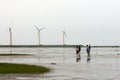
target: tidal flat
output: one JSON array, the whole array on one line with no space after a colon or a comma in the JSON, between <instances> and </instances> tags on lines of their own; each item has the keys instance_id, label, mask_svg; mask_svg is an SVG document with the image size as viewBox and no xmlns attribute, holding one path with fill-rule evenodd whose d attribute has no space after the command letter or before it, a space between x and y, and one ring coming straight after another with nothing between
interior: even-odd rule
<instances>
[{"instance_id":1,"label":"tidal flat","mask_svg":"<svg viewBox=\"0 0 120 80\"><path fill-rule=\"evenodd\" d=\"M43 74L5 74L6 75L0 74L0 79L19 80L120 80L120 59L120 49L118 48L91 48L91 60L89 61L85 60L87 59L86 49L84 48L82 48L81 53L81 61L77 62L76 63L76 58L75 49L73 48L12 48L12 52L14 53L23 54L33 54L30 56L0 56L0 62L3 63L17 63L21 64L21 63L34 65L41 66L41 65L47 67L51 68L52 70L51 72ZM0 48L0 52L1 54L4 53L8 54L10 50L9 48Z\"/></svg>"}]
</instances>

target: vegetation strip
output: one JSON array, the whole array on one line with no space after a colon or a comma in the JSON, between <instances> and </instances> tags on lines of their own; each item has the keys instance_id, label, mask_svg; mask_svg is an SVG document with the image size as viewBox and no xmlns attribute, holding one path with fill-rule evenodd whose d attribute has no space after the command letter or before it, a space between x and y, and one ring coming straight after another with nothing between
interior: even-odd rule
<instances>
[{"instance_id":1,"label":"vegetation strip","mask_svg":"<svg viewBox=\"0 0 120 80\"><path fill-rule=\"evenodd\" d=\"M50 71L50 69L45 67L33 65L21 64L5 63L0 63L0 74L12 74L10 73L15 74L15 73L26 74L38 74L48 72Z\"/></svg>"},{"instance_id":2,"label":"vegetation strip","mask_svg":"<svg viewBox=\"0 0 120 80\"><path fill-rule=\"evenodd\" d=\"M0 56L25 56L30 55L32 54L0 54Z\"/></svg>"}]
</instances>

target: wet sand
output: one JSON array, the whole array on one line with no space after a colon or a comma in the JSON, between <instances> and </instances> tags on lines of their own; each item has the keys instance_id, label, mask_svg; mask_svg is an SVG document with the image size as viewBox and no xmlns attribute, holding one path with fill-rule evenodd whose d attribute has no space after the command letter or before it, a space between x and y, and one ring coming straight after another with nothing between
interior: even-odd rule
<instances>
[{"instance_id":1,"label":"wet sand","mask_svg":"<svg viewBox=\"0 0 120 80\"><path fill-rule=\"evenodd\" d=\"M118 51L116 51L115 48L98 48L92 49L91 54L91 59L88 63L87 58L87 56L85 50L86 49L82 49L81 56L81 61L77 62L76 61L76 57L75 52L73 48L35 48L14 48L13 51L15 53L19 53L24 54L22 53L30 54L34 54L30 56L6 56L0 56L0 62L17 63L22 63L29 64L40 65L45 66L51 68L51 72L50 73L40 74L8 74L4 75L0 74L0 80L120 80L120 55L116 55L120 52ZM5 53L9 52L9 49L7 49L1 50Z\"/></svg>"}]
</instances>

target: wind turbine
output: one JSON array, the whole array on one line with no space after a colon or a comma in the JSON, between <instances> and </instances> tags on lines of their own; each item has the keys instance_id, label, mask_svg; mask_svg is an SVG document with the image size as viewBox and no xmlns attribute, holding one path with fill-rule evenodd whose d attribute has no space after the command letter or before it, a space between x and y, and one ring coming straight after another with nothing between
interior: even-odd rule
<instances>
[{"instance_id":1,"label":"wind turbine","mask_svg":"<svg viewBox=\"0 0 120 80\"><path fill-rule=\"evenodd\" d=\"M63 45L65 45L65 36L67 38L66 32L63 30Z\"/></svg>"},{"instance_id":2,"label":"wind turbine","mask_svg":"<svg viewBox=\"0 0 120 80\"><path fill-rule=\"evenodd\" d=\"M9 28L10 38L10 46L12 46L12 33L11 28Z\"/></svg>"},{"instance_id":3,"label":"wind turbine","mask_svg":"<svg viewBox=\"0 0 120 80\"><path fill-rule=\"evenodd\" d=\"M41 44L40 39L40 31L44 29L46 27L39 28L35 25L34 24L35 27L38 31L38 35L39 41L38 39L39 42L39 46Z\"/></svg>"},{"instance_id":4,"label":"wind turbine","mask_svg":"<svg viewBox=\"0 0 120 80\"><path fill-rule=\"evenodd\" d=\"M9 30L10 38L10 44L9 42L10 48L10 54L12 54L12 31L10 26Z\"/></svg>"}]
</instances>

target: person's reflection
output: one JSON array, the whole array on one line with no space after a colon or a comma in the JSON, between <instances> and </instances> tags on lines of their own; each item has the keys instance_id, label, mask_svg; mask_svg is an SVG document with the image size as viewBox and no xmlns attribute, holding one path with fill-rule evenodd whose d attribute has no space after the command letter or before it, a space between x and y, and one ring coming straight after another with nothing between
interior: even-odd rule
<instances>
[{"instance_id":1,"label":"person's reflection","mask_svg":"<svg viewBox=\"0 0 120 80\"><path fill-rule=\"evenodd\" d=\"M90 57L87 57L87 62L89 63L91 59Z\"/></svg>"}]
</instances>

